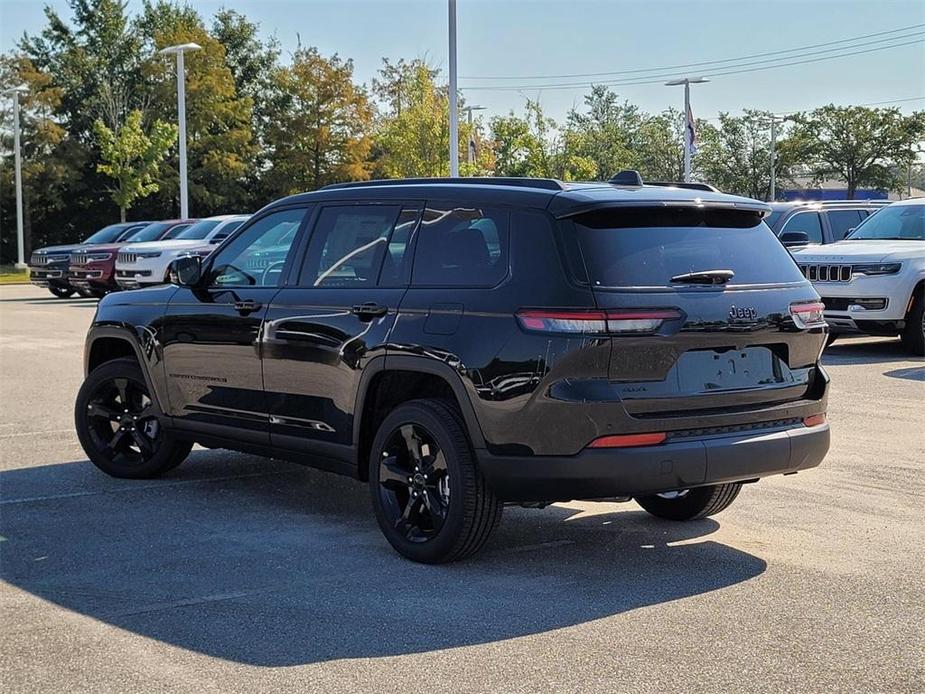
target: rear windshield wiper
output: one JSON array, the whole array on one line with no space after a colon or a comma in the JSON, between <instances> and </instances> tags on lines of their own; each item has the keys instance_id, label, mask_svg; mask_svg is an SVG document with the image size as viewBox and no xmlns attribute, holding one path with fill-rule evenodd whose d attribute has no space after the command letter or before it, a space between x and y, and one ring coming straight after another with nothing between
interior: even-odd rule
<instances>
[{"instance_id":1,"label":"rear windshield wiper","mask_svg":"<svg viewBox=\"0 0 925 694\"><path fill-rule=\"evenodd\" d=\"M706 270L680 274L672 277L670 281L674 283L701 284L725 284L734 277L734 271L726 269L716 269L714 270Z\"/></svg>"}]
</instances>

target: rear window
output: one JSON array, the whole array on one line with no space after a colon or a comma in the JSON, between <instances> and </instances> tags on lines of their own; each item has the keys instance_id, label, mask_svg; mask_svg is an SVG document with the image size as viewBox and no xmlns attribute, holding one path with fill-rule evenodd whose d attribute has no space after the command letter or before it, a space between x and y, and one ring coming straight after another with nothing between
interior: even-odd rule
<instances>
[{"instance_id":1,"label":"rear window","mask_svg":"<svg viewBox=\"0 0 925 694\"><path fill-rule=\"evenodd\" d=\"M464 207L453 204L430 201L423 213L414 261L412 285L420 286L490 287L501 281L508 274L507 245L509 221L509 211L498 208Z\"/></svg>"},{"instance_id":2,"label":"rear window","mask_svg":"<svg viewBox=\"0 0 925 694\"><path fill-rule=\"evenodd\" d=\"M571 232L577 238L592 287L683 287L688 285L672 283L670 278L688 273L710 270L731 270L735 273L729 285L799 282L804 279L791 257L757 213L741 210L679 208L625 208L596 211L577 216L566 222L565 233Z\"/></svg>"}]
</instances>

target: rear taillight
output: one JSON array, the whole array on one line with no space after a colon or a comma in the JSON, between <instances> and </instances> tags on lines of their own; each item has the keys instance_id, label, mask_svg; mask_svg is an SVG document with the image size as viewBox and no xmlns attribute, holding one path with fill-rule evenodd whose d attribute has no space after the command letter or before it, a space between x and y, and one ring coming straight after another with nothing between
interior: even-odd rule
<instances>
[{"instance_id":1,"label":"rear taillight","mask_svg":"<svg viewBox=\"0 0 925 694\"><path fill-rule=\"evenodd\" d=\"M656 332L665 322L682 318L681 312L674 309L626 309L601 311L597 310L562 310L530 309L517 312L517 317L522 327L528 330L563 333L602 334L650 334Z\"/></svg>"},{"instance_id":2,"label":"rear taillight","mask_svg":"<svg viewBox=\"0 0 925 694\"><path fill-rule=\"evenodd\" d=\"M668 435L662 431L657 433L650 433L619 435L610 435L601 437L594 440L588 444L587 448L620 448L658 445L664 442Z\"/></svg>"},{"instance_id":3,"label":"rear taillight","mask_svg":"<svg viewBox=\"0 0 925 694\"><path fill-rule=\"evenodd\" d=\"M824 317L824 305L820 302L810 302L806 303L795 303L790 305L790 314L795 324L799 328L808 328L821 327L826 325Z\"/></svg>"}]
</instances>

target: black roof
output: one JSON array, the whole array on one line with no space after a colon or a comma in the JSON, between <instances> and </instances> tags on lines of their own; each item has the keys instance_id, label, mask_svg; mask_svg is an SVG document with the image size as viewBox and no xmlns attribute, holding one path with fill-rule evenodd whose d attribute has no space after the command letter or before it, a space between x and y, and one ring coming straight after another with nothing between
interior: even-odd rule
<instances>
[{"instance_id":1,"label":"black roof","mask_svg":"<svg viewBox=\"0 0 925 694\"><path fill-rule=\"evenodd\" d=\"M467 178L400 179L336 184L312 192L297 194L271 203L266 209L289 204L329 201L408 201L427 200L458 201L463 204L510 205L547 210L558 218L601 207L624 206L701 205L748 209L765 212L770 209L766 203L751 199L712 191L668 186L623 186L600 182L564 182L553 179L507 178L484 178Z\"/></svg>"}]
</instances>

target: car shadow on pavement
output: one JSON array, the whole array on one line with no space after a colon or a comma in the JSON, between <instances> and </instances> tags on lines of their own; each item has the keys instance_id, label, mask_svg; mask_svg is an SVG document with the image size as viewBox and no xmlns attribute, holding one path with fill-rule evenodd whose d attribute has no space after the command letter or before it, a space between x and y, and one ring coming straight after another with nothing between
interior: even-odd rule
<instances>
[{"instance_id":1,"label":"car shadow on pavement","mask_svg":"<svg viewBox=\"0 0 925 694\"><path fill-rule=\"evenodd\" d=\"M925 382L925 366L919 367L896 369L884 373L885 376L894 378L917 381L921 381Z\"/></svg>"},{"instance_id":2,"label":"car shadow on pavement","mask_svg":"<svg viewBox=\"0 0 925 694\"><path fill-rule=\"evenodd\" d=\"M838 341L826 348L823 354L823 365L845 365L883 363L906 361L912 361L918 359L908 352L898 338L885 338L877 340L852 340Z\"/></svg>"},{"instance_id":3,"label":"car shadow on pavement","mask_svg":"<svg viewBox=\"0 0 925 694\"><path fill-rule=\"evenodd\" d=\"M549 631L732 586L759 575L767 568L763 559L704 538L720 527L711 519L682 524L654 520L633 505L594 504L584 513L558 505L542 510L507 508L501 525L481 554L467 561L445 566L416 565L397 556L378 532L364 484L298 466L220 451L195 451L188 462L160 481L126 481L107 478L85 461L0 472L2 515L2 579L51 603L146 637L215 657L258 666L285 666L338 659L390 656L486 643ZM28 628L27 602L17 628Z\"/></svg>"}]
</instances>

